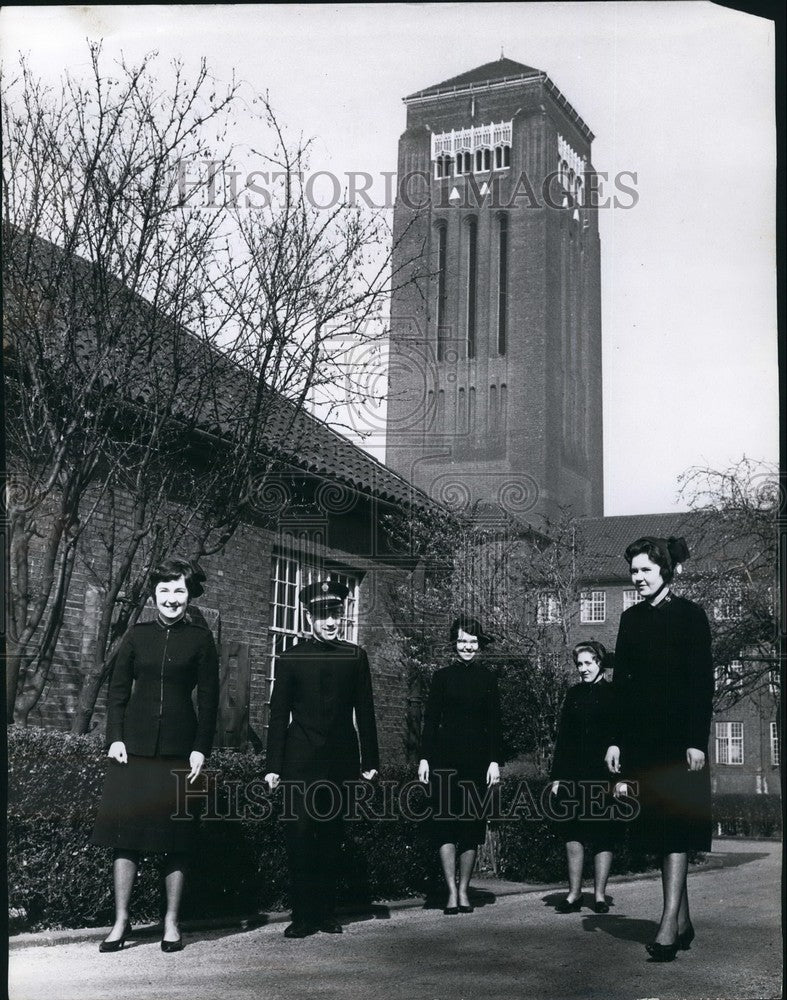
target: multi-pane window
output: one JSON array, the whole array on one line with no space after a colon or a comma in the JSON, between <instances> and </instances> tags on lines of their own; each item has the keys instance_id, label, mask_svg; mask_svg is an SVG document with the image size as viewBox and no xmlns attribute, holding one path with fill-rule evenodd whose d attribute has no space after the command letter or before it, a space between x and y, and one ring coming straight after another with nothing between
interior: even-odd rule
<instances>
[{"instance_id":1,"label":"multi-pane window","mask_svg":"<svg viewBox=\"0 0 787 1000\"><path fill-rule=\"evenodd\" d=\"M586 591L581 594L580 601L580 617L581 623L604 623L606 616L606 591Z\"/></svg>"},{"instance_id":2,"label":"multi-pane window","mask_svg":"<svg viewBox=\"0 0 787 1000\"><path fill-rule=\"evenodd\" d=\"M645 599L643 595L635 589L628 589L623 591L623 610L626 610L635 604L639 603Z\"/></svg>"},{"instance_id":3,"label":"multi-pane window","mask_svg":"<svg viewBox=\"0 0 787 1000\"><path fill-rule=\"evenodd\" d=\"M538 596L537 611L537 621L541 624L554 624L561 622L560 607L556 595L545 593Z\"/></svg>"},{"instance_id":4,"label":"multi-pane window","mask_svg":"<svg viewBox=\"0 0 787 1000\"><path fill-rule=\"evenodd\" d=\"M733 586L726 589L726 591L714 601L713 610L713 616L716 621L723 621L736 620L740 618L742 614L742 596L739 588Z\"/></svg>"},{"instance_id":5,"label":"multi-pane window","mask_svg":"<svg viewBox=\"0 0 787 1000\"><path fill-rule=\"evenodd\" d=\"M774 766L780 766L780 748L778 726L777 722L770 722L770 742L771 764Z\"/></svg>"},{"instance_id":6,"label":"multi-pane window","mask_svg":"<svg viewBox=\"0 0 787 1000\"><path fill-rule=\"evenodd\" d=\"M744 761L744 739L742 722L717 722L715 726L716 740L716 763L728 765L742 765Z\"/></svg>"},{"instance_id":7,"label":"multi-pane window","mask_svg":"<svg viewBox=\"0 0 787 1000\"><path fill-rule=\"evenodd\" d=\"M357 641L358 617L359 577L351 572L327 567L311 560L281 553L274 553L272 564L271 595L271 610L268 645L268 670L264 725L267 729L268 706L276 673L276 660L281 654L294 645L299 638L311 632L304 608L298 600L298 593L305 585L326 580L336 580L348 587L349 593L344 605L344 612L339 632L340 638L353 642Z\"/></svg>"}]
</instances>

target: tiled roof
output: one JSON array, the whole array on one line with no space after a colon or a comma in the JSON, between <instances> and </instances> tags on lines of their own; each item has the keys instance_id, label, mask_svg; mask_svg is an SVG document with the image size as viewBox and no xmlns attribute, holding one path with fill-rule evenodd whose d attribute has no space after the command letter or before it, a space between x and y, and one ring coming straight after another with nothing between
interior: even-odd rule
<instances>
[{"instance_id":1,"label":"tiled roof","mask_svg":"<svg viewBox=\"0 0 787 1000\"><path fill-rule=\"evenodd\" d=\"M504 82L504 80L522 78L539 74L541 71L504 57L495 61L488 63L412 94L404 99L407 100L434 95L447 91L488 83Z\"/></svg>"},{"instance_id":2,"label":"tiled roof","mask_svg":"<svg viewBox=\"0 0 787 1000\"><path fill-rule=\"evenodd\" d=\"M624 555L626 547L638 538L649 535L658 537L681 536L685 537L690 553L689 569L706 570L728 556L732 548L739 549L747 543L740 537L729 540L720 529L714 533L712 521L703 512L678 512L672 513L625 515L582 519L580 523L585 552L584 560L592 567L591 576L598 580L629 580L628 568Z\"/></svg>"},{"instance_id":3,"label":"tiled roof","mask_svg":"<svg viewBox=\"0 0 787 1000\"><path fill-rule=\"evenodd\" d=\"M202 431L220 438L225 435L232 421L238 419L243 400L248 398L253 377L230 359L162 315L155 316L156 338L151 338L145 331L146 320L153 315L153 305L112 278L105 296L127 321L126 350L119 350L115 366L105 358L106 376L131 405L144 406L169 388L176 392L176 409L180 417ZM301 409L281 395L270 391L263 405L265 425L259 451L285 465L346 485L359 493L393 503L433 507L434 503L421 491L318 418ZM84 322L74 346L77 362L88 365L96 356L97 335L92 322ZM48 269L62 267L62 251L49 242L34 238L37 274L44 274ZM73 278L89 288L95 274L91 263L76 256L67 268ZM24 252L26 241L15 242L16 252ZM138 344L134 345L134 330L140 331ZM174 373L188 371L187 379Z\"/></svg>"}]
</instances>

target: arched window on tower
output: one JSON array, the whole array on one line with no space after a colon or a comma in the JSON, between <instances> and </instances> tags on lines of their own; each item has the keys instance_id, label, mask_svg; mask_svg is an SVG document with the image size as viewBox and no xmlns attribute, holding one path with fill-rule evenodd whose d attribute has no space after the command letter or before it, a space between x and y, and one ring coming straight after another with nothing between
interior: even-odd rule
<instances>
[{"instance_id":1,"label":"arched window on tower","mask_svg":"<svg viewBox=\"0 0 787 1000\"><path fill-rule=\"evenodd\" d=\"M494 383L490 385L489 399L488 422L489 434L491 435L499 433L499 426L497 394L497 387Z\"/></svg>"},{"instance_id":2,"label":"arched window on tower","mask_svg":"<svg viewBox=\"0 0 787 1000\"><path fill-rule=\"evenodd\" d=\"M463 154L463 172L467 174L468 173L472 172L472 159L473 161L472 153L466 150Z\"/></svg>"},{"instance_id":3,"label":"arched window on tower","mask_svg":"<svg viewBox=\"0 0 787 1000\"><path fill-rule=\"evenodd\" d=\"M467 309L466 332L466 356L471 359L476 356L477 273L477 234L478 226L476 218L470 218L467 223Z\"/></svg>"},{"instance_id":4,"label":"arched window on tower","mask_svg":"<svg viewBox=\"0 0 787 1000\"><path fill-rule=\"evenodd\" d=\"M465 388L459 388L457 395L457 431L460 435L466 433L467 427L467 420L466 397Z\"/></svg>"},{"instance_id":5,"label":"arched window on tower","mask_svg":"<svg viewBox=\"0 0 787 1000\"><path fill-rule=\"evenodd\" d=\"M448 330L447 309L447 224L444 220L437 227L438 260L437 265L437 303L436 320L437 342L437 361L444 360Z\"/></svg>"},{"instance_id":6,"label":"arched window on tower","mask_svg":"<svg viewBox=\"0 0 787 1000\"><path fill-rule=\"evenodd\" d=\"M438 433L445 433L445 394L443 389L438 390L437 403L437 427Z\"/></svg>"},{"instance_id":7,"label":"arched window on tower","mask_svg":"<svg viewBox=\"0 0 787 1000\"><path fill-rule=\"evenodd\" d=\"M507 386L504 382L500 387L500 409L499 424L501 433L505 434L507 427Z\"/></svg>"},{"instance_id":8,"label":"arched window on tower","mask_svg":"<svg viewBox=\"0 0 787 1000\"><path fill-rule=\"evenodd\" d=\"M484 149L477 149L475 153L475 165L474 169L478 172L483 170L483 157Z\"/></svg>"},{"instance_id":9,"label":"arched window on tower","mask_svg":"<svg viewBox=\"0 0 787 1000\"><path fill-rule=\"evenodd\" d=\"M463 173L463 153L459 152L455 154L455 172L457 176L462 175Z\"/></svg>"},{"instance_id":10,"label":"arched window on tower","mask_svg":"<svg viewBox=\"0 0 787 1000\"><path fill-rule=\"evenodd\" d=\"M468 395L468 428L470 433L475 432L476 416L476 391L474 387L470 387Z\"/></svg>"},{"instance_id":11,"label":"arched window on tower","mask_svg":"<svg viewBox=\"0 0 787 1000\"><path fill-rule=\"evenodd\" d=\"M498 217L498 311L497 338L497 351L501 356L506 354L507 346L508 296L508 217L501 213Z\"/></svg>"},{"instance_id":12,"label":"arched window on tower","mask_svg":"<svg viewBox=\"0 0 787 1000\"><path fill-rule=\"evenodd\" d=\"M489 148L484 148L482 152L483 152L483 169L486 171L490 170L492 166L492 150Z\"/></svg>"}]
</instances>

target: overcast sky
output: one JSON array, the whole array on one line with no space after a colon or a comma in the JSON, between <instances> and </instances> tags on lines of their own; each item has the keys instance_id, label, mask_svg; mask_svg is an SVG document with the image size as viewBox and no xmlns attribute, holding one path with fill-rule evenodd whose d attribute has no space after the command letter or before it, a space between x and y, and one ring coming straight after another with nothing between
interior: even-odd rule
<instances>
[{"instance_id":1,"label":"overcast sky","mask_svg":"<svg viewBox=\"0 0 787 1000\"><path fill-rule=\"evenodd\" d=\"M204 54L217 77L228 80L233 71L258 91L267 91L279 116L290 129L316 138L311 167L342 174L363 170L377 177L396 169L397 141L406 121L402 96L498 58L502 47L507 57L545 71L594 131L593 162L597 171L636 171L638 200L634 209L601 212L605 475L605 514L675 511L678 474L697 463L722 468L742 457L778 459L775 225L774 36L770 22L702 2L666 3L592 3L269 6L2 8L0 26L4 62L25 49L37 71L53 81L65 67L78 74L86 62L86 38L104 40L105 53L136 59L155 47L163 58L179 56L191 67ZM366 444L379 458L385 443L379 435ZM255 136L235 136L251 145Z\"/></svg>"}]
</instances>

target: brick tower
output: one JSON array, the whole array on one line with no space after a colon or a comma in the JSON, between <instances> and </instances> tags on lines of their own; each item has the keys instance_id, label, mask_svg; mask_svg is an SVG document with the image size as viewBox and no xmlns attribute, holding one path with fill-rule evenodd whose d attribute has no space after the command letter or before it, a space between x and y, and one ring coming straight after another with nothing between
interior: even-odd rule
<instances>
[{"instance_id":1,"label":"brick tower","mask_svg":"<svg viewBox=\"0 0 787 1000\"><path fill-rule=\"evenodd\" d=\"M394 274L397 285L392 301L386 464L433 496L461 508L475 501L503 508L536 524L566 504L579 516L603 514L600 283L600 248L590 173L592 132L544 72L503 58L406 97L407 125L399 143L399 188L394 217Z\"/></svg>"}]
</instances>

